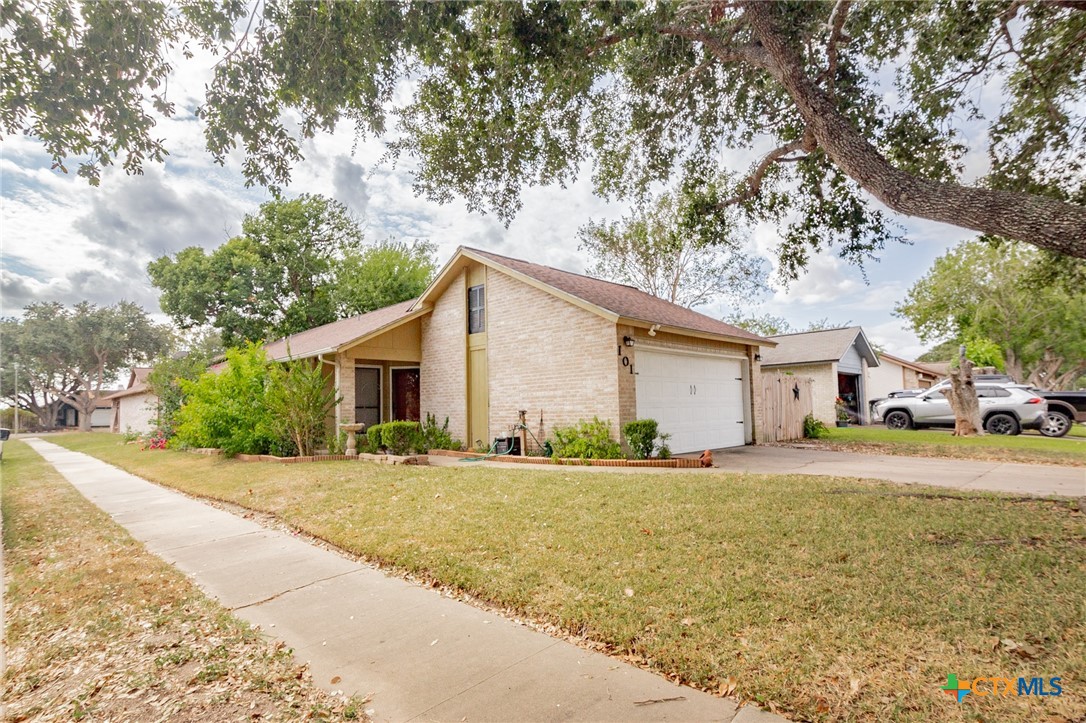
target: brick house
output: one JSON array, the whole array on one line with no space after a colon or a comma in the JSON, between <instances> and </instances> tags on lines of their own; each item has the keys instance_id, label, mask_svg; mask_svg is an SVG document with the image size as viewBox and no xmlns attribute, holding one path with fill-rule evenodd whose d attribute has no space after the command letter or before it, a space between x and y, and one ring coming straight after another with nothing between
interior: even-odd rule
<instances>
[{"instance_id":1,"label":"brick house","mask_svg":"<svg viewBox=\"0 0 1086 723\"><path fill-rule=\"evenodd\" d=\"M776 347L763 351L762 369L788 373L813 379L813 414L817 419L832 426L836 419L835 399L839 397L843 399L852 419L865 423L869 422L870 370L880 364L878 356L860 326L774 336L769 338L777 343Z\"/></svg>"},{"instance_id":2,"label":"brick house","mask_svg":"<svg viewBox=\"0 0 1086 723\"><path fill-rule=\"evenodd\" d=\"M542 443L554 428L594 417L609 421L616 440L622 424L640 418L656 418L676 454L755 443L761 414L758 351L775 346L774 342L629 287L474 249L460 248L419 298L303 332L266 345L269 359L310 358L326 366L329 381L342 395L337 422L377 423L397 419L417 420L430 412L442 423L447 416L450 433L472 447L489 445L494 438L508 436L523 410L531 434Z\"/></svg>"}]
</instances>

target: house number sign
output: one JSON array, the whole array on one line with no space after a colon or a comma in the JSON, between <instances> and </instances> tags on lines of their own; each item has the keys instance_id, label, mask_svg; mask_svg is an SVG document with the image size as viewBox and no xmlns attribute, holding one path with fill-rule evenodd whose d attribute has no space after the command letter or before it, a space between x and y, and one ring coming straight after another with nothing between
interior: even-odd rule
<instances>
[{"instance_id":1,"label":"house number sign","mask_svg":"<svg viewBox=\"0 0 1086 723\"><path fill-rule=\"evenodd\" d=\"M621 359L622 366L628 368L630 375L635 374L633 365L629 357L623 354L623 348L620 344L617 348L618 351L618 355Z\"/></svg>"}]
</instances>

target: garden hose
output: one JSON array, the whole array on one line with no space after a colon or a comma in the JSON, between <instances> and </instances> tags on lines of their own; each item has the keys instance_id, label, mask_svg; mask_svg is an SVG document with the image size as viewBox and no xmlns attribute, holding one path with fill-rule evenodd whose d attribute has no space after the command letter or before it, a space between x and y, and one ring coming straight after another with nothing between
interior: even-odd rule
<instances>
[{"instance_id":1,"label":"garden hose","mask_svg":"<svg viewBox=\"0 0 1086 723\"><path fill-rule=\"evenodd\" d=\"M487 453L480 457L463 458L462 462L471 462L484 461L492 456L496 456L495 451L498 445L498 441L496 439ZM535 442L538 448L543 449L544 447L529 429L524 424L518 423L513 427L513 431L524 430Z\"/></svg>"}]
</instances>

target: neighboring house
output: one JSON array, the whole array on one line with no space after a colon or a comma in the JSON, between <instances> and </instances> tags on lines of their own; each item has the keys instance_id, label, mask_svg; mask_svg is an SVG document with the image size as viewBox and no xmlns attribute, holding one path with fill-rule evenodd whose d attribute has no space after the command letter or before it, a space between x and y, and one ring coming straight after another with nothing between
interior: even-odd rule
<instances>
[{"instance_id":1,"label":"neighboring house","mask_svg":"<svg viewBox=\"0 0 1086 723\"><path fill-rule=\"evenodd\" d=\"M938 380L948 376L953 362L945 361L943 362L922 362L923 366L935 374Z\"/></svg>"},{"instance_id":2,"label":"neighboring house","mask_svg":"<svg viewBox=\"0 0 1086 723\"><path fill-rule=\"evenodd\" d=\"M879 358L860 326L841 328L769 337L778 346L762 351L761 369L790 373L813 379L812 390L814 417L831 426L836 420L835 399L841 398L850 412L850 417L864 423L869 422L869 369L879 366Z\"/></svg>"},{"instance_id":3,"label":"neighboring house","mask_svg":"<svg viewBox=\"0 0 1086 723\"><path fill-rule=\"evenodd\" d=\"M460 248L419 298L287 337L265 346L270 359L309 358L323 365L342 397L337 421L371 424L397 419L417 420L432 413L440 424L448 417L450 434L473 447L490 445L494 438L509 436L523 411L531 434L541 444L555 428L595 417L610 421L612 434L619 439L622 424L640 418L656 418L676 454L756 442L761 411L756 354L775 344L746 331L657 298L633 288L474 249Z\"/></svg>"},{"instance_id":4,"label":"neighboring house","mask_svg":"<svg viewBox=\"0 0 1086 723\"><path fill-rule=\"evenodd\" d=\"M880 365L869 369L868 400L885 398L890 392L905 389L926 389L933 385L940 377L940 373L920 363L908 361L886 353L879 353Z\"/></svg>"},{"instance_id":5,"label":"neighboring house","mask_svg":"<svg viewBox=\"0 0 1086 723\"><path fill-rule=\"evenodd\" d=\"M95 399L95 408L91 415L91 429L110 429L112 416L112 403L105 398L118 390L103 390L96 395L92 392ZM57 413L57 428L64 429L78 429L81 412L76 408L66 403L62 403Z\"/></svg>"},{"instance_id":6,"label":"neighboring house","mask_svg":"<svg viewBox=\"0 0 1086 723\"><path fill-rule=\"evenodd\" d=\"M120 433L129 431L144 433L151 432L158 414L158 398L151 392L146 383L147 378L152 369L147 367L132 368L127 388L105 398L111 402L111 428L113 432Z\"/></svg>"}]
</instances>

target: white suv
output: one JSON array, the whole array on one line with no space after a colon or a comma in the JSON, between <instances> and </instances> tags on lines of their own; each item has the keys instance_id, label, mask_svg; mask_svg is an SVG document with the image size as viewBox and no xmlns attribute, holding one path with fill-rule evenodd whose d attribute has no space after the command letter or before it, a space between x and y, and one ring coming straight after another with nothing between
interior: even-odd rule
<instances>
[{"instance_id":1,"label":"white suv","mask_svg":"<svg viewBox=\"0 0 1086 723\"><path fill-rule=\"evenodd\" d=\"M976 388L982 420L986 431L993 434L1016 435L1023 429L1038 429L1045 423L1047 416L1047 400L1021 388L998 384L977 384ZM915 397L885 399L874 406L876 417L881 418L888 429L898 430L931 426L953 427L955 422L954 414L943 392L949 384L942 383Z\"/></svg>"}]
</instances>

